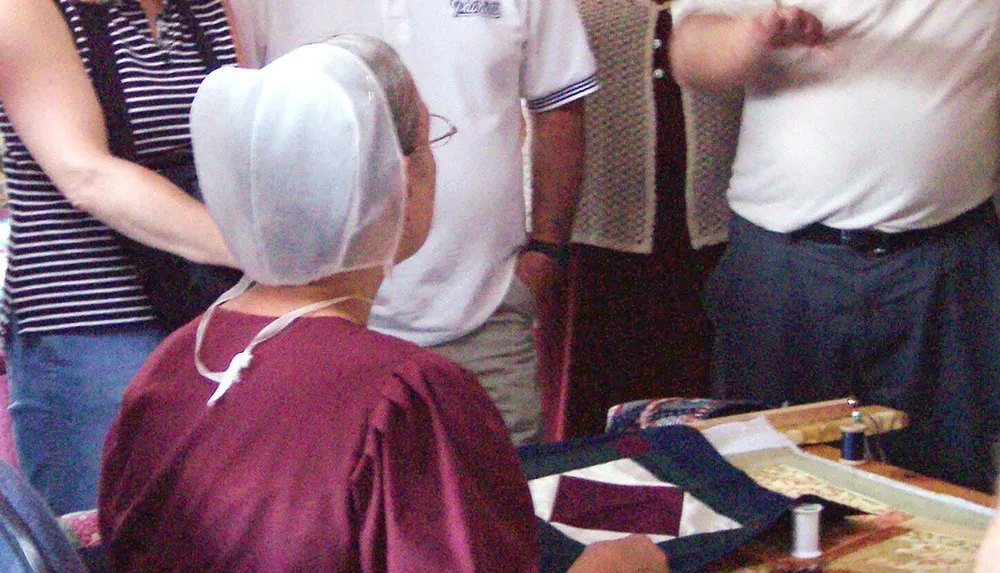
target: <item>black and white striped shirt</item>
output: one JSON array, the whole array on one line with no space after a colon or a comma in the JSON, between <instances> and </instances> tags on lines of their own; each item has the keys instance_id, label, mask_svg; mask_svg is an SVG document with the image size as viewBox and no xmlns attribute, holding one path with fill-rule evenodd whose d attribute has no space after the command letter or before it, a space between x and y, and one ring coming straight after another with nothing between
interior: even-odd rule
<instances>
[{"instance_id":1,"label":"black and white striped shirt","mask_svg":"<svg viewBox=\"0 0 1000 573\"><path fill-rule=\"evenodd\" d=\"M72 206L45 175L15 133L0 104L0 130L6 143L3 161L11 215L11 233L8 248L9 263L3 294L3 315L6 322L15 321L20 332L56 331L81 327L147 321L155 316L137 281L134 269L125 261L115 233L99 221ZM181 149L190 152L189 113L194 94L207 72L187 21L168 0L159 19L159 40L153 38L139 0L113 0L102 5L109 11L109 30L139 162L146 163ZM218 0L190 0L190 8L221 65L235 63L235 54L224 11ZM69 21L81 57L90 73L88 38L74 0L57 0Z\"/></svg>"}]
</instances>

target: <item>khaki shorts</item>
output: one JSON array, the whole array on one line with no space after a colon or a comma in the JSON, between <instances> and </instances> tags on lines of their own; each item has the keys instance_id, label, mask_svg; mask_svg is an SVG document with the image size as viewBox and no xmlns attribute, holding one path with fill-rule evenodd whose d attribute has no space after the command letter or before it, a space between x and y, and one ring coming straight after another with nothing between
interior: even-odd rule
<instances>
[{"instance_id":1,"label":"khaki shorts","mask_svg":"<svg viewBox=\"0 0 1000 573\"><path fill-rule=\"evenodd\" d=\"M537 442L541 433L541 406L540 391L537 379L537 357L534 333L536 318L535 298L530 288L515 276L501 304L481 327L460 338L430 348L460 364L475 374L499 410L515 445Z\"/></svg>"}]
</instances>

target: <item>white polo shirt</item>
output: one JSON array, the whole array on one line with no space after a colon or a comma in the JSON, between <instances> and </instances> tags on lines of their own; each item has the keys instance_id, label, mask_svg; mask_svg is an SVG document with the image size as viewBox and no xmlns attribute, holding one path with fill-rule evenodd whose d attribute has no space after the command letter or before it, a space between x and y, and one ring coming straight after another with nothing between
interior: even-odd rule
<instances>
[{"instance_id":1,"label":"white polo shirt","mask_svg":"<svg viewBox=\"0 0 1000 573\"><path fill-rule=\"evenodd\" d=\"M926 227L945 222L987 200L996 191L1000 142L998 95L1000 88L1000 3L994 0L790 0L782 4L801 7L814 13L829 31L844 34L821 51L798 48L779 51L762 79L747 87L737 156L728 196L734 212L772 231L788 232L818 221L837 228L872 228L895 231ZM774 0L674 0L672 7L676 22L695 11L748 14L774 6Z\"/></svg>"},{"instance_id":2,"label":"white polo shirt","mask_svg":"<svg viewBox=\"0 0 1000 573\"><path fill-rule=\"evenodd\" d=\"M437 166L437 187L431 231L425 244L415 255L395 267L380 290L368 326L422 345L435 345L461 336L480 326L495 311L511 284L518 249L526 238L521 147L521 98L536 112L552 109L596 91L595 65L574 0L385 0L379 4L355 0L280 2L271 8L264 1L250 7L233 3L237 28L257 63L269 61L303 43L322 40L336 33L361 33L383 37L405 60L430 111L452 120L459 130L446 146L434 149Z\"/></svg>"}]
</instances>

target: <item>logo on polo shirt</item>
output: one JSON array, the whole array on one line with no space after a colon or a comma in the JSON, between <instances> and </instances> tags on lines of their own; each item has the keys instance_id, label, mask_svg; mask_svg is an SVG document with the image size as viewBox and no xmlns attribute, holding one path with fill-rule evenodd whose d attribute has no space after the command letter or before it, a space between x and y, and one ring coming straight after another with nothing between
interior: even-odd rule
<instances>
[{"instance_id":1,"label":"logo on polo shirt","mask_svg":"<svg viewBox=\"0 0 1000 573\"><path fill-rule=\"evenodd\" d=\"M496 0L451 0L451 4L454 9L453 17L458 17L477 16L497 19L501 17L500 2Z\"/></svg>"}]
</instances>

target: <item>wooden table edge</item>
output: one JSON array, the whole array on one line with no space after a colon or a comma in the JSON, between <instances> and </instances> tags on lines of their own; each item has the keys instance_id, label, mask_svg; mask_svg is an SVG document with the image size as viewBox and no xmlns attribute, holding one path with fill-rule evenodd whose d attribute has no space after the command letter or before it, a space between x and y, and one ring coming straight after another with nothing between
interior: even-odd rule
<instances>
[{"instance_id":1,"label":"wooden table edge","mask_svg":"<svg viewBox=\"0 0 1000 573\"><path fill-rule=\"evenodd\" d=\"M948 495L991 508L996 507L996 496L960 486L882 462L870 460L853 467L936 493ZM824 444L815 444L802 447L803 451L823 458L835 461L839 460L840 452L839 448Z\"/></svg>"}]
</instances>

